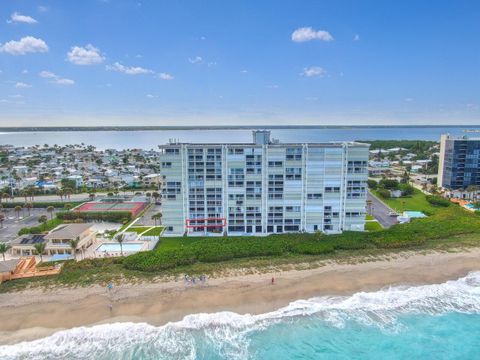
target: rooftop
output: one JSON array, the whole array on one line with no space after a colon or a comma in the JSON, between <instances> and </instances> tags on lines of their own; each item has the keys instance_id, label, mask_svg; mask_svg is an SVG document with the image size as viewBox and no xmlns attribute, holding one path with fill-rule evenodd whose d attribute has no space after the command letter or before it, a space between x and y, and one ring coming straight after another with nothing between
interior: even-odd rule
<instances>
[{"instance_id":1,"label":"rooftop","mask_svg":"<svg viewBox=\"0 0 480 360\"><path fill-rule=\"evenodd\" d=\"M73 224L61 225L53 230L47 235L46 234L45 239L49 240L56 239L74 239L90 228L93 225L85 223L80 224Z\"/></svg>"},{"instance_id":2,"label":"rooftop","mask_svg":"<svg viewBox=\"0 0 480 360\"><path fill-rule=\"evenodd\" d=\"M19 237L12 241L13 246L14 245L33 245L37 243L43 243L45 240L45 235L38 234L34 234L32 235L24 235Z\"/></svg>"}]
</instances>

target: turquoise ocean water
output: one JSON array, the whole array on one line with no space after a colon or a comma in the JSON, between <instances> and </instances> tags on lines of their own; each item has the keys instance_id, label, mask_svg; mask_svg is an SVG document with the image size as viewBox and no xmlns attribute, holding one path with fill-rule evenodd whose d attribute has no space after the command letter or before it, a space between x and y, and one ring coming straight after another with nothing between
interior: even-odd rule
<instances>
[{"instance_id":1,"label":"turquoise ocean water","mask_svg":"<svg viewBox=\"0 0 480 360\"><path fill-rule=\"evenodd\" d=\"M453 359L480 359L480 272L474 272L463 278L441 284L420 286L398 286L386 288L376 292L363 292L348 296L326 296L293 302L286 307L270 313L255 315L241 315L227 312L189 315L181 321L158 327L142 323L119 323L69 329L39 340L0 347L0 359L213 359Z\"/></svg>"}]
</instances>

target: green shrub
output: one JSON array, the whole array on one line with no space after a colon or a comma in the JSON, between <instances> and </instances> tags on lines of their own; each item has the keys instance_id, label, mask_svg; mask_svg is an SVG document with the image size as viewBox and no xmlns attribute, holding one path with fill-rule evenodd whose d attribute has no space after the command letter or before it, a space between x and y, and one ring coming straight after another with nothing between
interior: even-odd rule
<instances>
[{"instance_id":1,"label":"green shrub","mask_svg":"<svg viewBox=\"0 0 480 360\"><path fill-rule=\"evenodd\" d=\"M413 195L415 190L414 187L408 184L400 184L399 186L399 190L401 190L402 194L402 196L408 196Z\"/></svg>"},{"instance_id":2,"label":"green shrub","mask_svg":"<svg viewBox=\"0 0 480 360\"><path fill-rule=\"evenodd\" d=\"M53 218L55 219L48 220L45 224L41 224L37 226L21 228L18 232L18 236L29 234L40 234L44 232L49 231L53 229L64 222L62 220L58 218Z\"/></svg>"},{"instance_id":3,"label":"green shrub","mask_svg":"<svg viewBox=\"0 0 480 360\"><path fill-rule=\"evenodd\" d=\"M378 182L374 180L370 179L367 182L369 188L372 189L377 189L378 186Z\"/></svg>"},{"instance_id":4,"label":"green shrub","mask_svg":"<svg viewBox=\"0 0 480 360\"><path fill-rule=\"evenodd\" d=\"M446 207L450 206L450 201L446 199L439 196L428 195L427 197L426 195L426 199L430 204L435 206Z\"/></svg>"},{"instance_id":5,"label":"green shrub","mask_svg":"<svg viewBox=\"0 0 480 360\"><path fill-rule=\"evenodd\" d=\"M389 190L384 189L380 189L379 191L378 189L378 194L383 198L387 199L391 197L390 192Z\"/></svg>"},{"instance_id":6,"label":"green shrub","mask_svg":"<svg viewBox=\"0 0 480 360\"><path fill-rule=\"evenodd\" d=\"M119 211L87 212L71 211L66 212L57 213L57 217L63 220L68 220L73 221L79 219L86 221L99 221L112 222L123 223L125 220L130 221L132 216L130 212L126 211Z\"/></svg>"},{"instance_id":7,"label":"green shrub","mask_svg":"<svg viewBox=\"0 0 480 360\"><path fill-rule=\"evenodd\" d=\"M381 179L378 186L385 189L394 190L399 188L399 183L397 180L391 179Z\"/></svg>"}]
</instances>

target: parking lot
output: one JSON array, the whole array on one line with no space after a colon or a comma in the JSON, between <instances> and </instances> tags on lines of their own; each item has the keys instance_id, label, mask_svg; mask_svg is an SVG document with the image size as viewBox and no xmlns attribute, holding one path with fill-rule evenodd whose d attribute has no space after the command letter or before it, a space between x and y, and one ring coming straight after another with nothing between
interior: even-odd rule
<instances>
[{"instance_id":1,"label":"parking lot","mask_svg":"<svg viewBox=\"0 0 480 360\"><path fill-rule=\"evenodd\" d=\"M25 227L39 226L38 218L42 215L46 215L50 220L50 214L44 209L31 209L29 217L27 209L22 209L22 212L20 212L20 217L21 218L17 219L14 209L3 209L3 213L5 214L5 220L3 223L3 228L0 229L0 242L8 242L16 238L19 230Z\"/></svg>"}]
</instances>

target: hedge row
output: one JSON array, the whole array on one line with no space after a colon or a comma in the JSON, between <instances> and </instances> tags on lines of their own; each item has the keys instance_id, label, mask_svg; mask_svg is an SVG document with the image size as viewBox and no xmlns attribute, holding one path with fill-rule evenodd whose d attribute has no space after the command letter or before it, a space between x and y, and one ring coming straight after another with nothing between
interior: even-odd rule
<instances>
[{"instance_id":1,"label":"hedge row","mask_svg":"<svg viewBox=\"0 0 480 360\"><path fill-rule=\"evenodd\" d=\"M88 212L71 211L67 212L62 212L57 214L58 219L67 220L73 221L77 219L81 219L85 221L101 221L122 223L130 221L132 216L129 211L115 211L93 212Z\"/></svg>"},{"instance_id":2,"label":"hedge row","mask_svg":"<svg viewBox=\"0 0 480 360\"><path fill-rule=\"evenodd\" d=\"M426 200L431 204L435 206L446 207L450 206L450 204L451 204L449 200L441 197L439 196L428 195L427 197L426 195Z\"/></svg>"}]
</instances>

